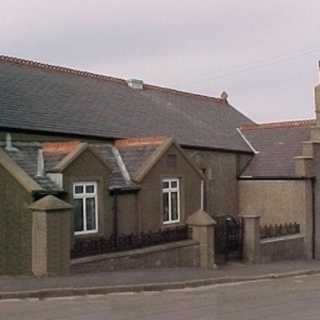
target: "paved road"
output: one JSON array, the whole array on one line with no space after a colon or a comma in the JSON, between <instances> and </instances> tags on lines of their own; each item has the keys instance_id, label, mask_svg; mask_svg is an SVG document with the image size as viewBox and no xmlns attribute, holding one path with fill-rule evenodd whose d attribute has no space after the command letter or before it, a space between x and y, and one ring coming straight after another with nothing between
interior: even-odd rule
<instances>
[{"instance_id":1,"label":"paved road","mask_svg":"<svg viewBox=\"0 0 320 320\"><path fill-rule=\"evenodd\" d=\"M265 281L201 288L161 292L130 294L118 294L102 296L65 298L42 300L0 301L0 320L19 320L23 319L42 320L50 319L61 320L65 319L116 320L122 319L157 320L163 319L170 320L194 320L251 320L256 319L263 320L296 320L320 320L320 275L316 276L298 277L289 279Z\"/></svg>"}]
</instances>

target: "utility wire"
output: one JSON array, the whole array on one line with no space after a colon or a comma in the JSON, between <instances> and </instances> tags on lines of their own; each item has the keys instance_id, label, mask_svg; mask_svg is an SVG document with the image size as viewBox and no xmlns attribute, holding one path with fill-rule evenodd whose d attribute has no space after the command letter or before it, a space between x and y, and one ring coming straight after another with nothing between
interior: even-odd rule
<instances>
[{"instance_id":1,"label":"utility wire","mask_svg":"<svg viewBox=\"0 0 320 320\"><path fill-rule=\"evenodd\" d=\"M258 60L256 63L253 63L242 66L235 66L231 67L229 71L211 76L205 77L201 77L201 79L212 80L224 78L232 76L238 73L243 73L254 70L267 67L276 64L286 61L294 60L303 56L309 55L319 50L320 52L320 46L312 49L306 50L301 50L297 53L293 55L284 55L275 57L268 61L265 59Z\"/></svg>"}]
</instances>

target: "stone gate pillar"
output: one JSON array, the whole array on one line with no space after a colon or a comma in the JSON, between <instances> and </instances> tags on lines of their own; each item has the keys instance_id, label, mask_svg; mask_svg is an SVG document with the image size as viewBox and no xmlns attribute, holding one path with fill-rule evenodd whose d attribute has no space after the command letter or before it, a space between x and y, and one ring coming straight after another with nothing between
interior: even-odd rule
<instances>
[{"instance_id":1,"label":"stone gate pillar","mask_svg":"<svg viewBox=\"0 0 320 320\"><path fill-rule=\"evenodd\" d=\"M191 227L192 231L192 236L193 240L200 242L200 266L203 268L212 269L216 268L215 262L214 241L214 227L216 223L209 214L204 211L200 209L189 217L187 220L187 224Z\"/></svg>"},{"instance_id":2,"label":"stone gate pillar","mask_svg":"<svg viewBox=\"0 0 320 320\"><path fill-rule=\"evenodd\" d=\"M242 215L243 221L243 259L248 263L259 263L260 259L260 215Z\"/></svg>"},{"instance_id":3,"label":"stone gate pillar","mask_svg":"<svg viewBox=\"0 0 320 320\"><path fill-rule=\"evenodd\" d=\"M41 276L67 274L70 269L70 242L71 236L70 232L71 228L71 210L72 206L65 202L51 195L49 195L33 203L30 207L32 211L32 271L35 276Z\"/></svg>"}]
</instances>

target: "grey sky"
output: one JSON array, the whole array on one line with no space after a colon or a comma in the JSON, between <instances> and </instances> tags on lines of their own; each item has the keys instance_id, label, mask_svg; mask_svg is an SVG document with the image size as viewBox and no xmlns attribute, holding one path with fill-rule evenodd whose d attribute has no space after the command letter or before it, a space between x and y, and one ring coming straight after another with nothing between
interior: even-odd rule
<instances>
[{"instance_id":1,"label":"grey sky","mask_svg":"<svg viewBox=\"0 0 320 320\"><path fill-rule=\"evenodd\" d=\"M229 92L230 102L250 117L259 122L313 117L313 87L318 81L317 61L320 57L320 43L318 33L320 29L320 0L270 0L266 1L248 0L204 0L200 1L184 0L54 0L1 0L0 5L0 53L126 78L136 77L142 79L146 82L209 95L219 96L222 90Z\"/></svg>"}]
</instances>

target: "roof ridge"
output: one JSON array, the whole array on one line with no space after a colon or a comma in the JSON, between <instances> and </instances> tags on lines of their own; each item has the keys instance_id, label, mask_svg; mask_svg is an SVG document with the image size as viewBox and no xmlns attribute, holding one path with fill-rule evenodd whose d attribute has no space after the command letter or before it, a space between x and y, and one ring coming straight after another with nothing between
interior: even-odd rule
<instances>
[{"instance_id":1,"label":"roof ridge","mask_svg":"<svg viewBox=\"0 0 320 320\"><path fill-rule=\"evenodd\" d=\"M304 119L300 120L285 121L275 122L265 123L255 124L240 125L240 130L248 130L265 129L286 128L306 127L310 127L316 123L316 119Z\"/></svg>"},{"instance_id":2,"label":"roof ridge","mask_svg":"<svg viewBox=\"0 0 320 320\"><path fill-rule=\"evenodd\" d=\"M92 72L79 70L77 69L50 64L42 63L37 61L9 56L4 55L0 55L0 63L8 63L38 68L46 71L66 73L82 77L95 79L100 80L111 81L127 85L127 80ZM150 84L144 84L145 88L156 90L163 92L169 92L175 94L183 95L200 98L211 100L220 103L225 103L224 99L191 92L184 91Z\"/></svg>"},{"instance_id":3,"label":"roof ridge","mask_svg":"<svg viewBox=\"0 0 320 320\"><path fill-rule=\"evenodd\" d=\"M34 67L48 71L54 71L71 74L83 77L98 79L103 80L107 80L124 83L127 82L123 79L118 78L90 72L78 70L73 68L65 67L60 66L51 64L47 64L31 60L23 59L15 57L12 57L4 55L0 55L0 63L4 62L6 63L10 63L27 66Z\"/></svg>"}]
</instances>

